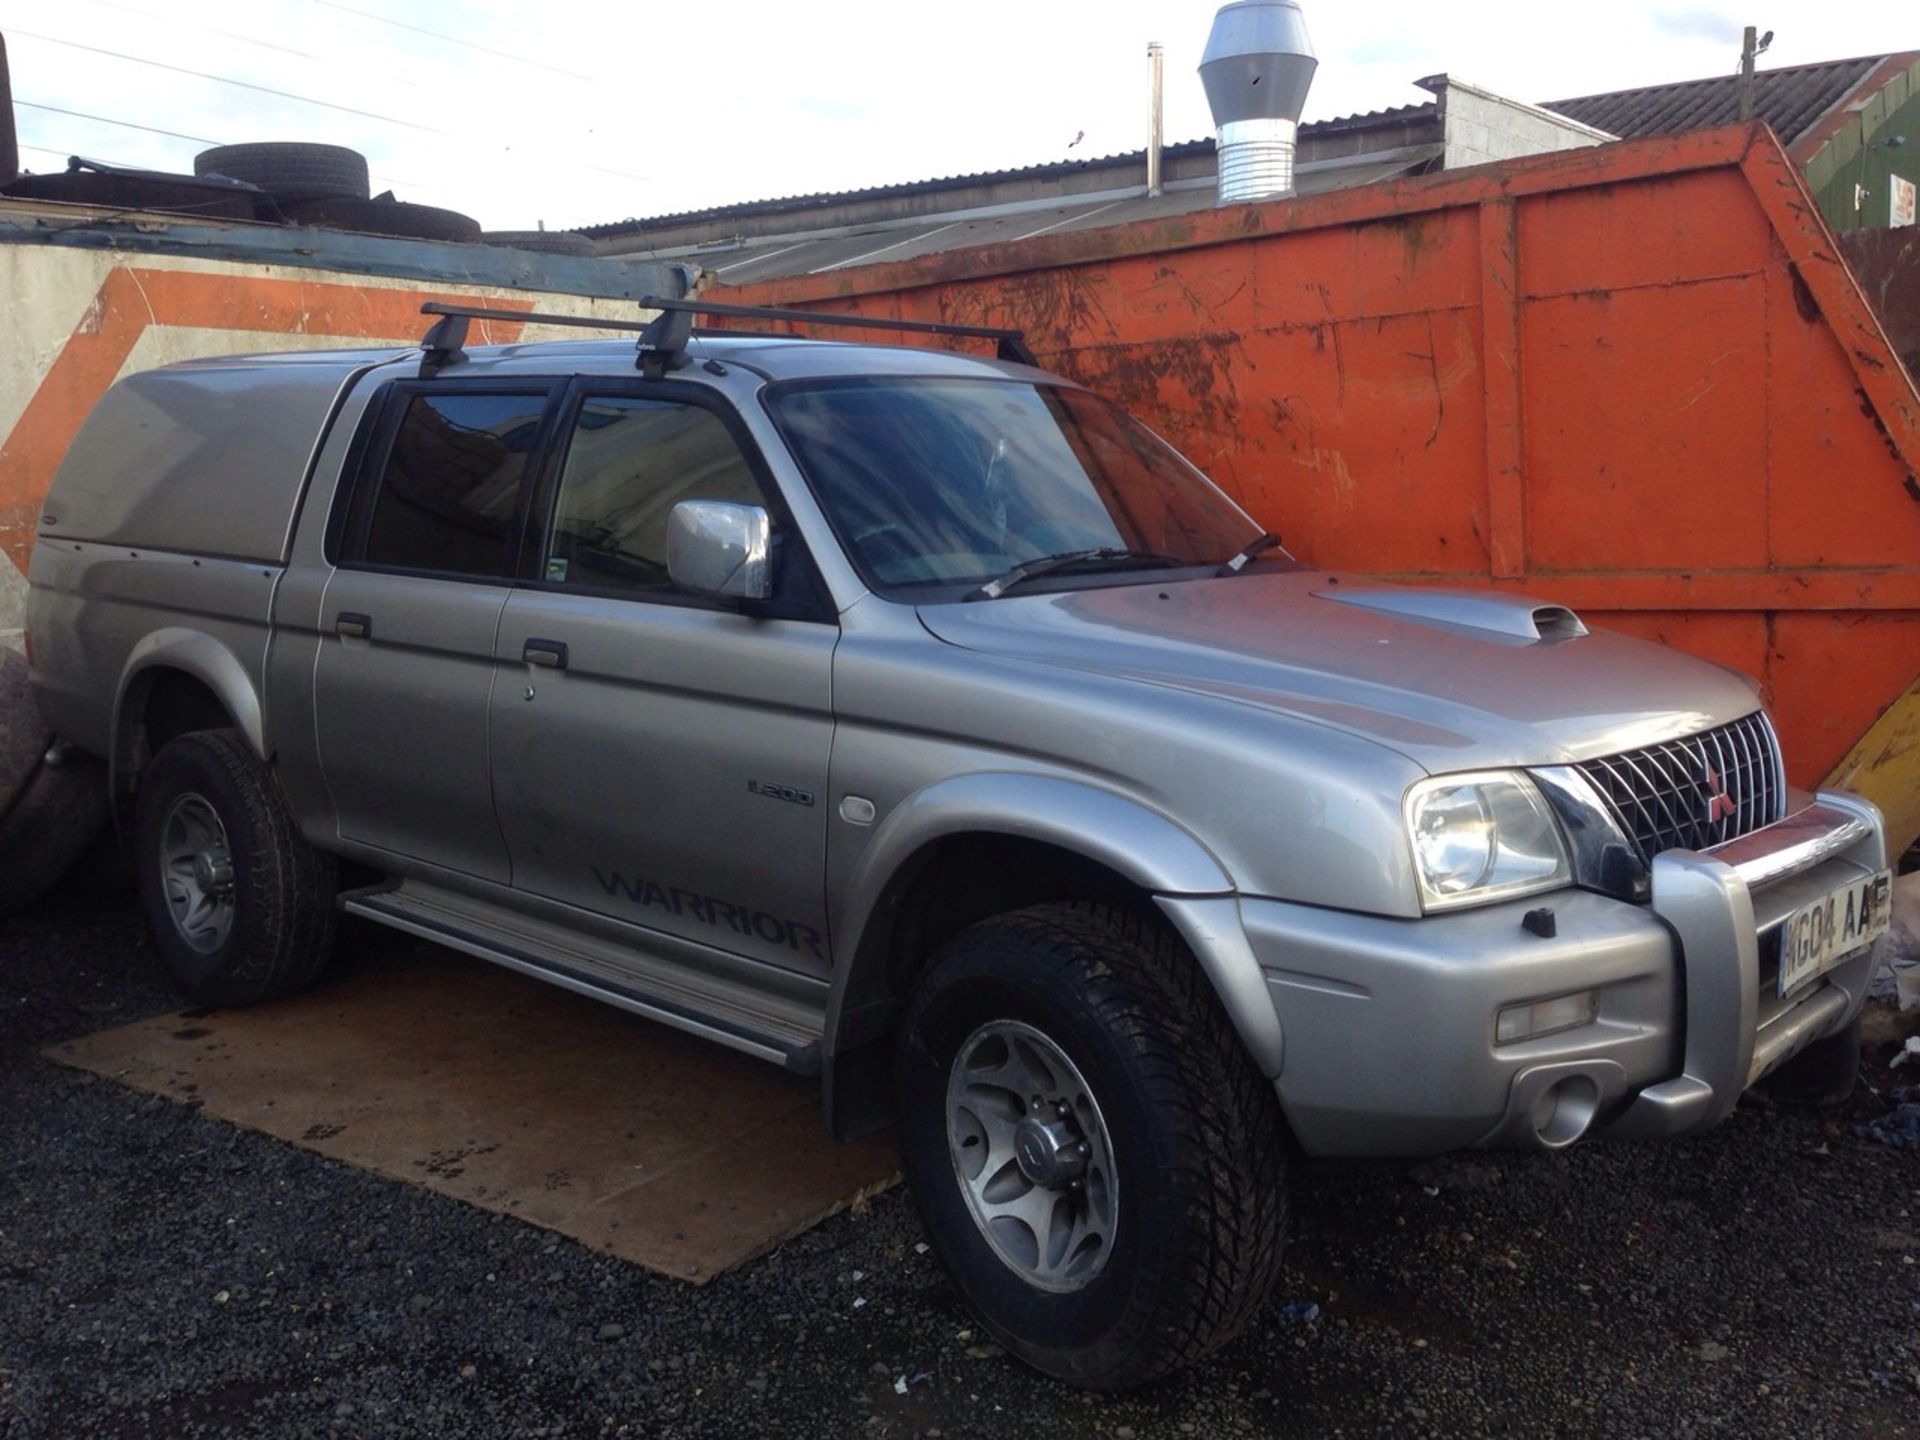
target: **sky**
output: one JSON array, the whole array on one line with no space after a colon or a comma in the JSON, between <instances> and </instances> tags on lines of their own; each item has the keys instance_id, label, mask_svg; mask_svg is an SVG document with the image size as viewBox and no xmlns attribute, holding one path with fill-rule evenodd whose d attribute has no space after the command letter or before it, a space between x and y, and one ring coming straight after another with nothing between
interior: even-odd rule
<instances>
[{"instance_id":1,"label":"sky","mask_svg":"<svg viewBox=\"0 0 1920 1440\"><path fill-rule=\"evenodd\" d=\"M321 141L352 146L368 155L377 192L467 212L491 229L567 228L738 202L975 172L1139 149L1148 129L1148 41L1165 45L1167 141L1201 138L1213 128L1196 74L1216 0L1001 0L775 3L750 0L94 0L0 0L0 31L8 45L23 170L61 170L70 154L146 168L190 172L194 153L214 142ZM1775 32L1761 68L1920 48L1920 5L1913 0L1748 0L1745 12L1714 0L1620 0L1580 6L1545 0L1302 0L1320 64L1306 107L1308 121L1427 100L1413 81L1442 71L1531 102L1732 72L1744 23Z\"/></svg>"}]
</instances>

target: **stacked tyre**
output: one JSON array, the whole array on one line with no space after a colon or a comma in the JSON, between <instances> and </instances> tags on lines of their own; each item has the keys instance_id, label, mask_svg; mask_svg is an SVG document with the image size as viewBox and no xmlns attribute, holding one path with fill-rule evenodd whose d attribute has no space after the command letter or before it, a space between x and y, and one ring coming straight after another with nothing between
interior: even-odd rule
<instances>
[{"instance_id":1,"label":"stacked tyre","mask_svg":"<svg viewBox=\"0 0 1920 1440\"><path fill-rule=\"evenodd\" d=\"M259 219L398 238L462 242L479 240L479 223L458 212L396 200L391 192L371 197L369 168L365 156L347 147L300 142L260 142L213 147L197 155L194 162L196 176L221 176L255 185L265 194Z\"/></svg>"},{"instance_id":2,"label":"stacked tyre","mask_svg":"<svg viewBox=\"0 0 1920 1440\"><path fill-rule=\"evenodd\" d=\"M27 660L17 651L0 645L0 917L24 908L55 884L86 853L105 828L109 815L107 775L101 762L58 747L36 708L29 686Z\"/></svg>"}]
</instances>

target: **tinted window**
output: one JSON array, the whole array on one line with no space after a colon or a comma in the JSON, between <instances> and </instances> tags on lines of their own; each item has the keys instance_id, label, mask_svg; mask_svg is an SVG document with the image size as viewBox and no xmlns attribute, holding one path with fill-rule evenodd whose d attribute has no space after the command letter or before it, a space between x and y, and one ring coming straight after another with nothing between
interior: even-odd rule
<instances>
[{"instance_id":1,"label":"tinted window","mask_svg":"<svg viewBox=\"0 0 1920 1440\"><path fill-rule=\"evenodd\" d=\"M668 586L666 539L668 518L675 505L684 500L715 500L764 505L764 495L733 435L715 415L695 405L626 397L588 397L574 428L556 503L543 574L549 581L588 588L645 589Z\"/></svg>"},{"instance_id":2,"label":"tinted window","mask_svg":"<svg viewBox=\"0 0 1920 1440\"><path fill-rule=\"evenodd\" d=\"M521 490L538 437L545 394L432 394L417 395L410 401L381 475L365 544L365 561L382 566L480 576L511 576L519 524Z\"/></svg>"}]
</instances>

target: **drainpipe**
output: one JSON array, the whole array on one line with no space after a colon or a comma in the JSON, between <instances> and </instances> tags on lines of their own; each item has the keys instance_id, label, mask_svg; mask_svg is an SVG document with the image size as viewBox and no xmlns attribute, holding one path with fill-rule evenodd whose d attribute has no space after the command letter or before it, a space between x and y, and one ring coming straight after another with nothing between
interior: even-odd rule
<instances>
[{"instance_id":1,"label":"drainpipe","mask_svg":"<svg viewBox=\"0 0 1920 1440\"><path fill-rule=\"evenodd\" d=\"M1147 194L1150 198L1163 194L1162 161L1163 139L1163 45L1155 40L1148 45L1150 76L1150 132L1146 160Z\"/></svg>"},{"instance_id":2,"label":"drainpipe","mask_svg":"<svg viewBox=\"0 0 1920 1440\"><path fill-rule=\"evenodd\" d=\"M1217 12L1199 70L1217 129L1218 199L1223 204L1267 198L1291 192L1298 123L1317 62L1297 0L1238 0Z\"/></svg>"}]
</instances>

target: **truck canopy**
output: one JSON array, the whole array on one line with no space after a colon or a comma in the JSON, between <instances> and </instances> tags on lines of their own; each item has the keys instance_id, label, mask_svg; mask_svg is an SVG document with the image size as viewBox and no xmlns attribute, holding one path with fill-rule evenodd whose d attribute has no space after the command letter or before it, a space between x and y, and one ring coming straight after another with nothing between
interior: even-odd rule
<instances>
[{"instance_id":1,"label":"truck canopy","mask_svg":"<svg viewBox=\"0 0 1920 1440\"><path fill-rule=\"evenodd\" d=\"M67 453L49 490L38 527L43 537L283 563L311 459L334 404L348 382L367 367L396 357L392 350L352 350L190 362L129 376L116 383L95 407Z\"/></svg>"}]
</instances>

